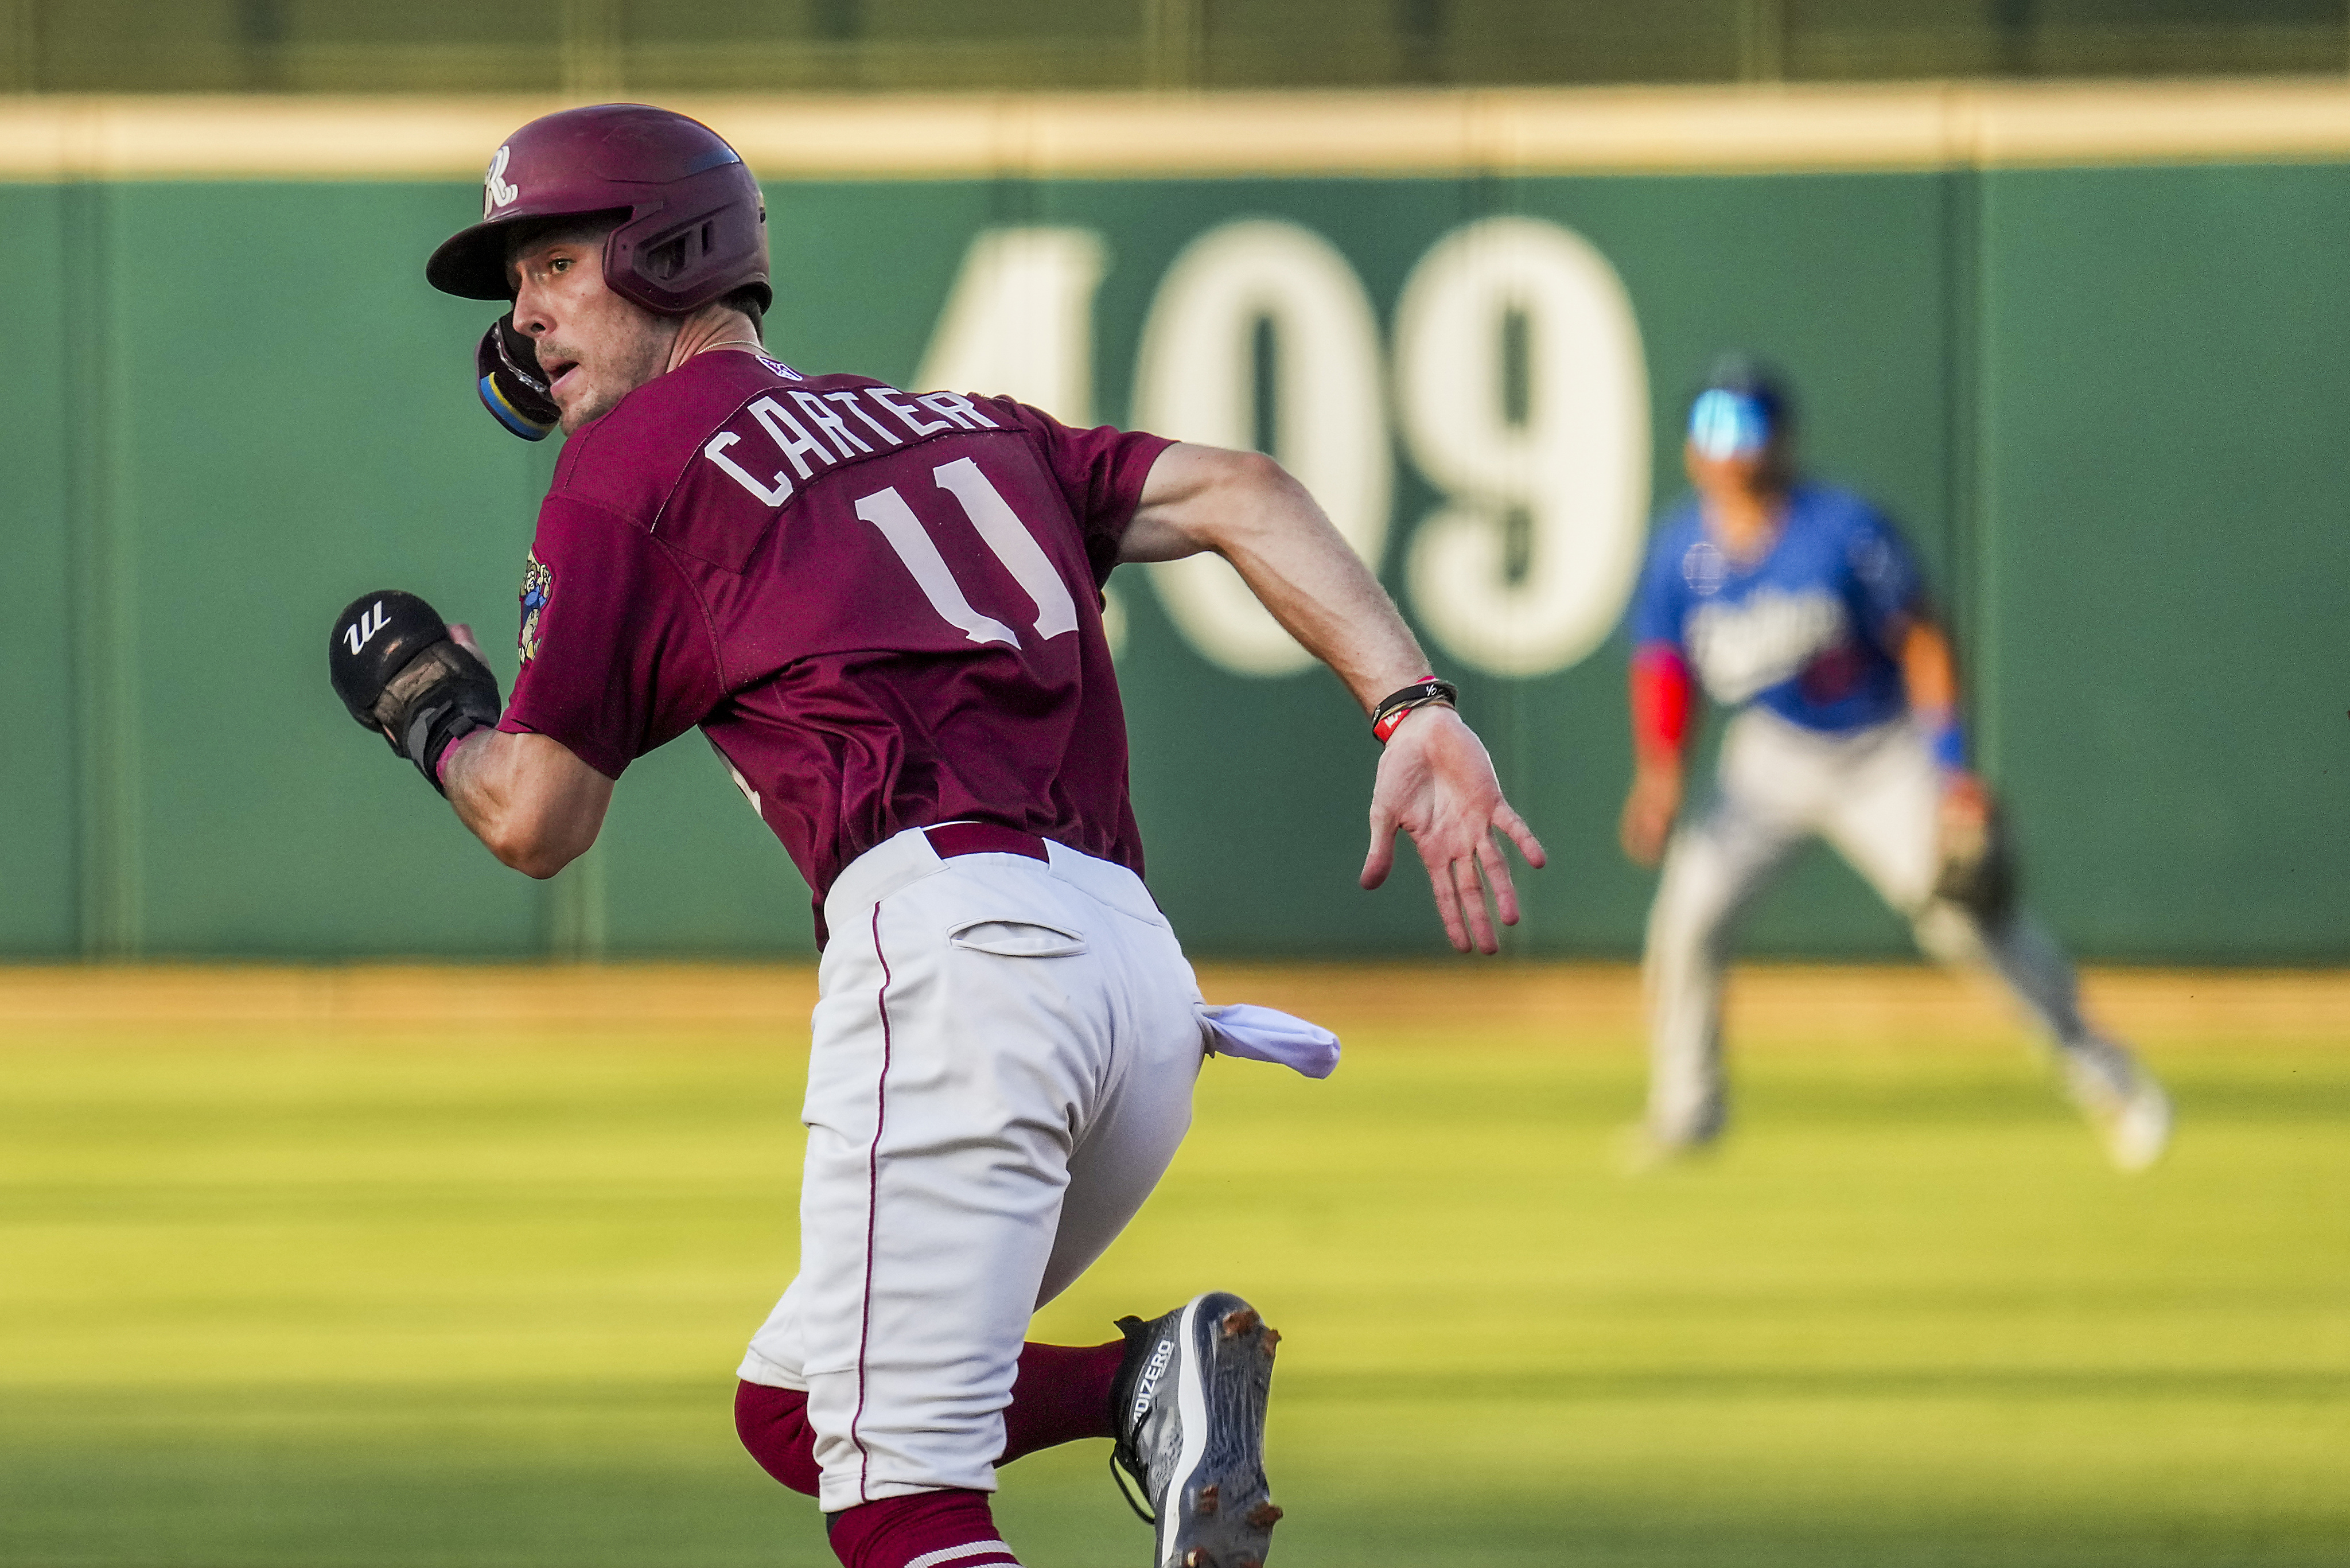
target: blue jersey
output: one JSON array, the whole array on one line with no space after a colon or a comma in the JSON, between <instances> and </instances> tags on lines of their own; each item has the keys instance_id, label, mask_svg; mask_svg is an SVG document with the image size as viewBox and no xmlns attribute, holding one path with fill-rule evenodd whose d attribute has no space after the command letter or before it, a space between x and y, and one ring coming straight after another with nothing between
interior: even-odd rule
<instances>
[{"instance_id":1,"label":"blue jersey","mask_svg":"<svg viewBox=\"0 0 2350 1568\"><path fill-rule=\"evenodd\" d=\"M1712 701L1732 709L1754 701L1801 727L1842 733L1887 721L1905 711L1907 696L1892 639L1901 619L1918 608L1921 584L1912 557L1888 521L1860 497L1825 485L1803 484L1792 492L1783 530L1765 556L1747 565L1735 564L1705 532L1696 500L1687 500L1659 522L1633 609L1635 648L1662 645L1679 650Z\"/></svg>"}]
</instances>

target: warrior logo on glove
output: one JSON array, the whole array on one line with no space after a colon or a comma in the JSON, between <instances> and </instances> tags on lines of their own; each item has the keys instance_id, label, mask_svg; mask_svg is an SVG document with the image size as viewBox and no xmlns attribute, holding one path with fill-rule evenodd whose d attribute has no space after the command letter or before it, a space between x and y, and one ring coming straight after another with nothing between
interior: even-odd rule
<instances>
[{"instance_id":1,"label":"warrior logo on glove","mask_svg":"<svg viewBox=\"0 0 2350 1568\"><path fill-rule=\"evenodd\" d=\"M330 682L357 723L383 734L395 752L409 759L440 792L439 763L450 746L473 731L495 725L503 706L495 678L477 656L453 640L442 618L423 599L398 590L384 590L358 598L338 618L328 641Z\"/></svg>"}]
</instances>

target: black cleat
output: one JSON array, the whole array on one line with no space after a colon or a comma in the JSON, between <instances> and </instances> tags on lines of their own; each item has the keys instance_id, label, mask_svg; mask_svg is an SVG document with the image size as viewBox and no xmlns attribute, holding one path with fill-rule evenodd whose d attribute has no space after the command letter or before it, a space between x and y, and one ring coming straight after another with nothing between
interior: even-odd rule
<instances>
[{"instance_id":1,"label":"black cleat","mask_svg":"<svg viewBox=\"0 0 2350 1568\"><path fill-rule=\"evenodd\" d=\"M1263 1435L1274 1349L1280 1338L1243 1299L1226 1293L1210 1293L1156 1320L1120 1319L1128 1347L1112 1397L1118 1436L1112 1459L1140 1485L1152 1511L1135 1511L1158 1529L1154 1568L1260 1568L1269 1549L1270 1532L1283 1511L1270 1501L1263 1464Z\"/></svg>"}]
</instances>

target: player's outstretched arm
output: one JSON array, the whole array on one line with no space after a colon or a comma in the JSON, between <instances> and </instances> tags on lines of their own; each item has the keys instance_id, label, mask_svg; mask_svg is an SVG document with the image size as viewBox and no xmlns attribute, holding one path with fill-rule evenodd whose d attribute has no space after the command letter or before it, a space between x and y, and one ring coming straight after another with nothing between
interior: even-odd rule
<instances>
[{"instance_id":1,"label":"player's outstretched arm","mask_svg":"<svg viewBox=\"0 0 2350 1568\"><path fill-rule=\"evenodd\" d=\"M1342 679L1367 714L1389 695L1430 675L1431 667L1388 595L1303 487L1269 457L1185 443L1169 448L1154 464L1120 549L1122 561L1161 561L1211 551L1226 558L1284 628ZM1514 925L1520 911L1506 859L1493 836L1498 829L1538 868L1546 859L1540 843L1503 796L1489 756L1474 733L1450 706L1433 704L1411 710L1391 732L1378 766L1370 809L1371 842L1360 879L1365 888L1379 887L1391 868L1396 831L1409 832L1423 861L1448 937L1459 950L1498 951L1493 919Z\"/></svg>"}]
</instances>

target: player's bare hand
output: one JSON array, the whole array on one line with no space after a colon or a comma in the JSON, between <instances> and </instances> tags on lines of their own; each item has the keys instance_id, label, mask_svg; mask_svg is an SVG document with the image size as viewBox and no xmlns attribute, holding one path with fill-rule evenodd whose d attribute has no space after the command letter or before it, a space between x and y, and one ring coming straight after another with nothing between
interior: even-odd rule
<instances>
[{"instance_id":1,"label":"player's bare hand","mask_svg":"<svg viewBox=\"0 0 2350 1568\"><path fill-rule=\"evenodd\" d=\"M1650 867L1658 863L1682 803L1684 787L1682 769L1678 763L1643 763L1638 769L1619 821L1619 839L1627 857L1638 866Z\"/></svg>"},{"instance_id":2,"label":"player's bare hand","mask_svg":"<svg viewBox=\"0 0 2350 1568\"><path fill-rule=\"evenodd\" d=\"M1450 707L1431 705L1411 711L1395 730L1380 760L1370 808L1370 845L1360 879L1365 889L1380 887L1392 867L1396 832L1409 833L1430 876L1432 892L1449 939L1457 950L1499 951L1492 916L1510 926L1520 919L1516 894L1496 830L1508 836L1533 868L1544 866L1547 857L1539 841L1504 798L1488 753L1477 737Z\"/></svg>"},{"instance_id":3,"label":"player's bare hand","mask_svg":"<svg viewBox=\"0 0 2350 1568\"><path fill-rule=\"evenodd\" d=\"M451 639L486 662L486 657L468 623L449 623L447 628Z\"/></svg>"},{"instance_id":4,"label":"player's bare hand","mask_svg":"<svg viewBox=\"0 0 2350 1568\"><path fill-rule=\"evenodd\" d=\"M1978 854L1988 835L1992 805L1991 792L1978 774L1963 769L1946 773L1938 810L1938 836L1945 856L1967 856Z\"/></svg>"},{"instance_id":5,"label":"player's bare hand","mask_svg":"<svg viewBox=\"0 0 2350 1568\"><path fill-rule=\"evenodd\" d=\"M1941 795L1941 810L1946 816L1980 819L1989 813L1991 797L1988 787L1979 774L1966 769L1952 769L1944 774Z\"/></svg>"}]
</instances>

